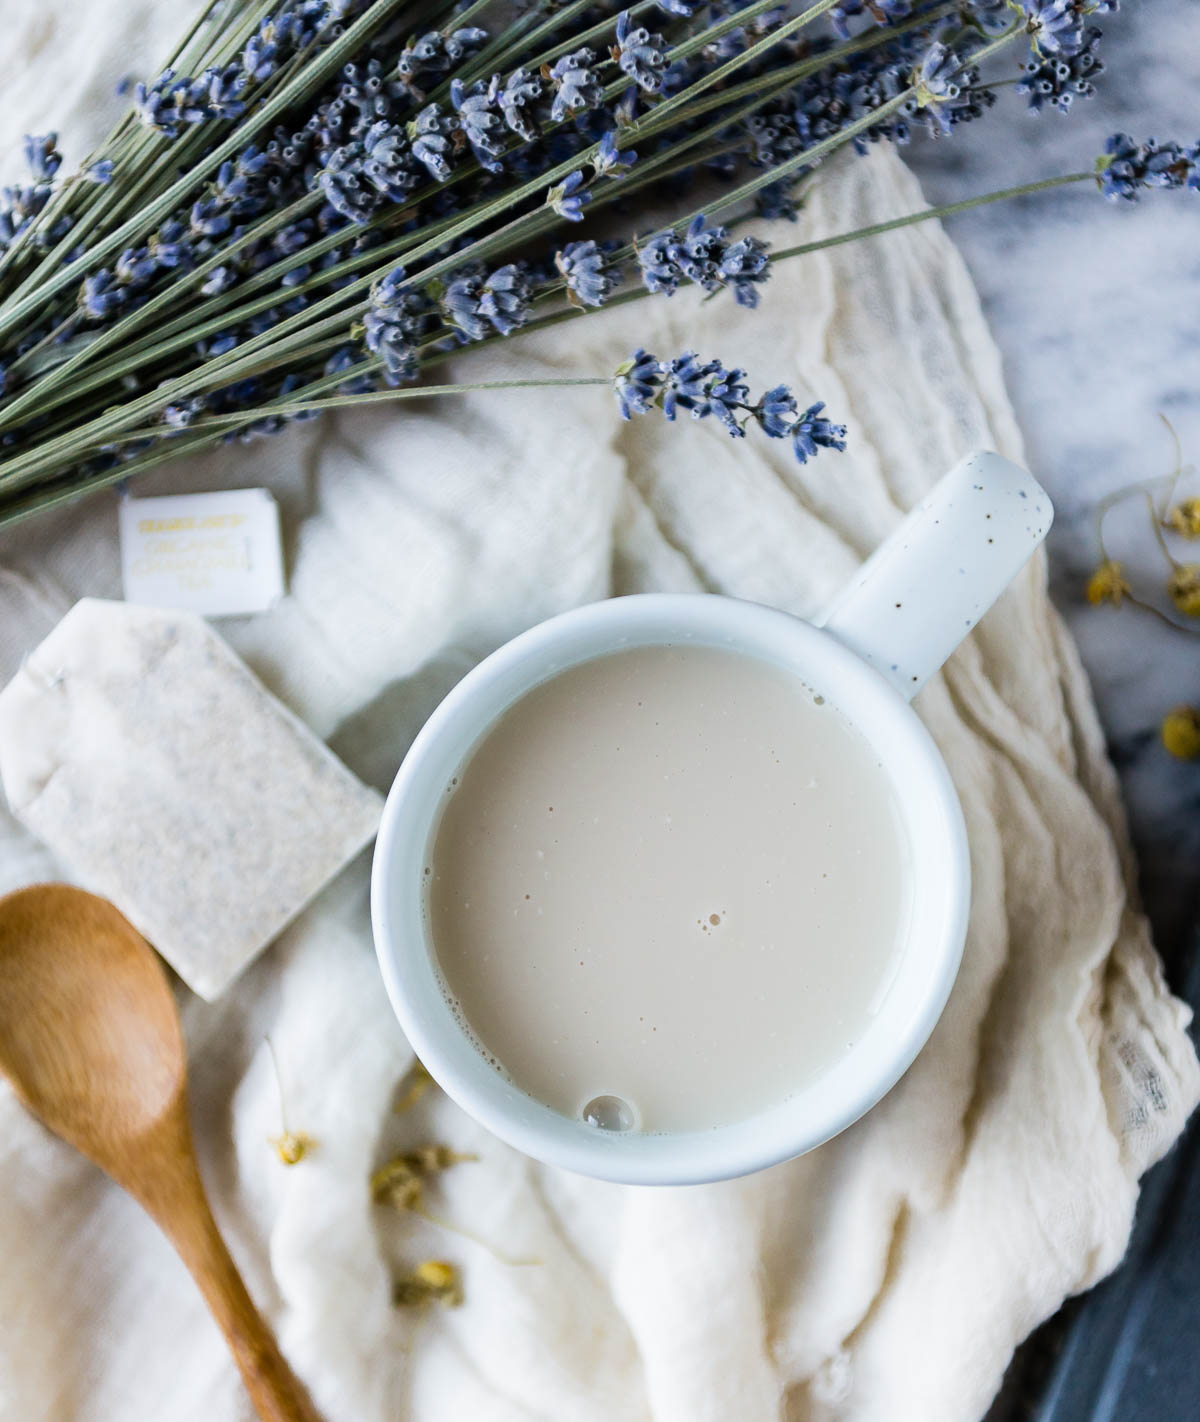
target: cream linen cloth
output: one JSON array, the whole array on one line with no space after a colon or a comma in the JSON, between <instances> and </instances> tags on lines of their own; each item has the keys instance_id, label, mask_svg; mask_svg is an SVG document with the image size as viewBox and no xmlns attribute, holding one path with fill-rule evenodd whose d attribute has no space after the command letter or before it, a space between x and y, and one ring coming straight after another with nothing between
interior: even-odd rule
<instances>
[{"instance_id":1,"label":"cream linen cloth","mask_svg":"<svg viewBox=\"0 0 1200 1422\"><path fill-rule=\"evenodd\" d=\"M1114 782L1078 658L1049 604L1040 557L919 700L962 794L973 854L974 904L963 970L944 1018L905 1081L864 1121L809 1157L735 1183L691 1189L624 1189L541 1168L495 1141L434 1091L404 1116L390 1109L410 1054L388 1009L371 951L364 855L214 1007L183 994L199 1148L217 1212L251 1286L331 1422L966 1422L983 1414L1015 1344L1064 1300L1114 1267L1125 1245L1141 1172L1170 1145L1198 1094L1197 1064L1128 887L1131 865ZM145 490L268 484L283 506L291 596L268 615L220 625L249 664L365 779L384 788L421 720L470 663L530 623L589 599L646 589L721 591L811 615L935 477L974 445L1023 456L997 359L962 262L933 224L779 267L756 314L682 294L591 318L505 351L492 370L604 374L637 343L668 355L690 345L822 397L850 427L850 452L797 468L782 444L730 441L715 424L619 423L607 392L516 392L325 419L267 443L172 467ZM241 1422L249 1411L215 1329L172 1251L130 1201L26 1117L0 1088L0 1416L7 1422ZM139 0L6 0L0 151L12 151L22 129L64 128L72 160L96 131L115 75L152 68L186 7ZM0 676L7 677L79 595L119 596L114 498L108 494L0 539ZM482 1245L370 1206L366 1178L395 1149L435 1138L482 1158L448 1172L428 1207L529 1266L505 1265ZM800 231L838 232L919 206L918 186L890 151L826 170ZM392 1272L433 1254L462 1264L466 1305L416 1316L390 1305ZM7 817L0 824L0 889L61 872ZM269 1030L280 1059L290 1125L320 1142L311 1157L287 1169L269 1146L281 1113L263 1037Z\"/></svg>"}]
</instances>

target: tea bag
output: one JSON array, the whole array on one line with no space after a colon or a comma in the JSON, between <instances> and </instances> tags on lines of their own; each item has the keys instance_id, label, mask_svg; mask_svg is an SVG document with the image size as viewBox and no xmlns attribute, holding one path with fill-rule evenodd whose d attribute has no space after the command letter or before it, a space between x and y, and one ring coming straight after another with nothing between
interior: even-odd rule
<instances>
[{"instance_id":1,"label":"tea bag","mask_svg":"<svg viewBox=\"0 0 1200 1422\"><path fill-rule=\"evenodd\" d=\"M0 694L0 776L12 811L53 851L79 882L114 902L198 994L212 1001L375 834L382 803L299 720L276 700L213 629L195 614L87 599L73 607Z\"/></svg>"}]
</instances>

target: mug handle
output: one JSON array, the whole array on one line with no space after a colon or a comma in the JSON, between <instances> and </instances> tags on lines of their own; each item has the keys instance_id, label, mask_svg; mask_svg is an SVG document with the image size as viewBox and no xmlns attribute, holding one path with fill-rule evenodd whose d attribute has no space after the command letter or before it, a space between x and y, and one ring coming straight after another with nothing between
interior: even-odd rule
<instances>
[{"instance_id":1,"label":"mug handle","mask_svg":"<svg viewBox=\"0 0 1200 1422\"><path fill-rule=\"evenodd\" d=\"M1054 516L1049 496L1028 472L994 452L981 451L970 454L944 476L868 559L816 623L877 669L907 699L911 699L940 667L995 602L1045 538Z\"/></svg>"}]
</instances>

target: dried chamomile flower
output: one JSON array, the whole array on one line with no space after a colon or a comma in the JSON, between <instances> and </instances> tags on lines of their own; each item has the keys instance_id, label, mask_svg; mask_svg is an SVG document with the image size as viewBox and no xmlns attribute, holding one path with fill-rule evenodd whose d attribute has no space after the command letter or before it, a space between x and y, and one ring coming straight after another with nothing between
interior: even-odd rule
<instances>
[{"instance_id":1,"label":"dried chamomile flower","mask_svg":"<svg viewBox=\"0 0 1200 1422\"><path fill-rule=\"evenodd\" d=\"M1096 570L1088 581L1086 591L1089 602L1096 606L1107 602L1119 607L1124 597L1131 593L1131 587L1124 577L1122 563L1107 558Z\"/></svg>"},{"instance_id":2,"label":"dried chamomile flower","mask_svg":"<svg viewBox=\"0 0 1200 1422\"><path fill-rule=\"evenodd\" d=\"M419 1058L415 1058L412 1065L401 1082L402 1091L394 1106L395 1112L401 1113L410 1109L421 1099L433 1083L433 1079Z\"/></svg>"},{"instance_id":3,"label":"dried chamomile flower","mask_svg":"<svg viewBox=\"0 0 1200 1422\"><path fill-rule=\"evenodd\" d=\"M435 1301L443 1303L446 1307L458 1307L463 1301L464 1296L459 1271L453 1264L443 1260L426 1260L419 1264L412 1273L403 1277L396 1282L394 1289L394 1300L397 1305L408 1307L424 1307Z\"/></svg>"},{"instance_id":4,"label":"dried chamomile flower","mask_svg":"<svg viewBox=\"0 0 1200 1422\"><path fill-rule=\"evenodd\" d=\"M316 1141L309 1135L286 1130L280 1136L271 1138L270 1142L282 1163L289 1166L297 1164L316 1148Z\"/></svg>"},{"instance_id":5,"label":"dried chamomile flower","mask_svg":"<svg viewBox=\"0 0 1200 1422\"><path fill-rule=\"evenodd\" d=\"M1168 591L1175 608L1184 615L1190 617L1200 617L1200 564L1185 564L1176 566L1168 584Z\"/></svg>"},{"instance_id":6,"label":"dried chamomile flower","mask_svg":"<svg viewBox=\"0 0 1200 1422\"><path fill-rule=\"evenodd\" d=\"M288 1123L282 1077L277 1056L271 1039L268 1035L265 1040L279 1094L282 1131L279 1136L270 1138L270 1142L282 1163L289 1166L296 1165L316 1148L316 1141L305 1133L292 1131Z\"/></svg>"},{"instance_id":7,"label":"dried chamomile flower","mask_svg":"<svg viewBox=\"0 0 1200 1422\"><path fill-rule=\"evenodd\" d=\"M1200 759L1200 708L1187 705L1176 706L1164 719L1161 728L1161 737L1166 750L1172 755L1183 760Z\"/></svg>"},{"instance_id":8,"label":"dried chamomile flower","mask_svg":"<svg viewBox=\"0 0 1200 1422\"><path fill-rule=\"evenodd\" d=\"M1192 497L1181 502L1172 508L1167 519L1170 526L1185 537L1192 538L1200 537L1200 497Z\"/></svg>"},{"instance_id":9,"label":"dried chamomile flower","mask_svg":"<svg viewBox=\"0 0 1200 1422\"><path fill-rule=\"evenodd\" d=\"M388 1204L399 1210L419 1211L423 1201L425 1181L456 1164L478 1160L476 1156L457 1152L443 1145L430 1144L402 1153L376 1171L371 1180L372 1197L378 1203Z\"/></svg>"}]
</instances>

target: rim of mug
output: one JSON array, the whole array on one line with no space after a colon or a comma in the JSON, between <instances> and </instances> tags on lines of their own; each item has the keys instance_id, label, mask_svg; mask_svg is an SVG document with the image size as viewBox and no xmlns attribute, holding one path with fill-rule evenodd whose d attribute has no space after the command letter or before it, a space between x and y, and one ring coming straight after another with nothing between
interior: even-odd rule
<instances>
[{"instance_id":1,"label":"rim of mug","mask_svg":"<svg viewBox=\"0 0 1200 1422\"><path fill-rule=\"evenodd\" d=\"M372 865L371 908L376 952L393 1010L419 1059L452 1100L504 1141L537 1159L594 1177L630 1184L690 1184L740 1176L804 1153L839 1133L872 1108L908 1069L937 1023L956 977L965 938L970 894L969 854L960 804L942 757L918 715L886 679L827 633L779 609L721 596L698 594L639 594L575 608L523 632L474 667L441 702L417 735L395 778L383 812ZM785 1100L741 1121L679 1133L603 1132L535 1100L508 1081L475 1044L441 984L424 907L424 872L453 778L497 720L523 695L568 667L630 647L681 643L719 647L780 665L820 692L874 745L894 790L910 844L912 902L909 928L890 983L867 1030L820 1074Z\"/></svg>"}]
</instances>

